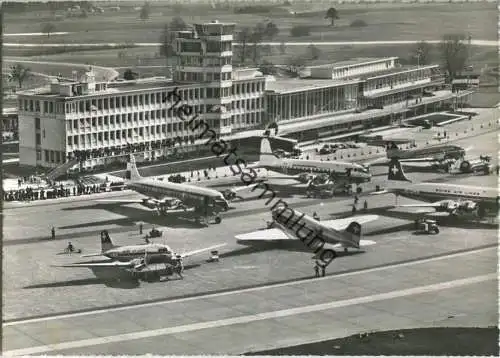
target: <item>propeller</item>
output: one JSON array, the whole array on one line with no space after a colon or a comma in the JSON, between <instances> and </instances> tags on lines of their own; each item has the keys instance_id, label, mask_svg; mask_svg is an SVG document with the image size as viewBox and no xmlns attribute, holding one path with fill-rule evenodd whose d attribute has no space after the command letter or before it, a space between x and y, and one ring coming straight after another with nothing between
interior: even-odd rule
<instances>
[{"instance_id":1,"label":"propeller","mask_svg":"<svg viewBox=\"0 0 500 358\"><path fill-rule=\"evenodd\" d=\"M134 270L139 271L146 267L147 267L147 260L148 254L147 250L146 250L143 258L137 259L136 258L137 262L136 260L134 267Z\"/></svg>"}]
</instances>

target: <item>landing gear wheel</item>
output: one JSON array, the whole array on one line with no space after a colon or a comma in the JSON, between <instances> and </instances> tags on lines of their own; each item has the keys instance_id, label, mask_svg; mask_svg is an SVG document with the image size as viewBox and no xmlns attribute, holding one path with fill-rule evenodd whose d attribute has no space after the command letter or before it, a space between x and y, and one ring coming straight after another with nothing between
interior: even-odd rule
<instances>
[{"instance_id":1,"label":"landing gear wheel","mask_svg":"<svg viewBox=\"0 0 500 358\"><path fill-rule=\"evenodd\" d=\"M216 224L220 224L222 220L220 216L216 216L215 218L215 222Z\"/></svg>"}]
</instances>

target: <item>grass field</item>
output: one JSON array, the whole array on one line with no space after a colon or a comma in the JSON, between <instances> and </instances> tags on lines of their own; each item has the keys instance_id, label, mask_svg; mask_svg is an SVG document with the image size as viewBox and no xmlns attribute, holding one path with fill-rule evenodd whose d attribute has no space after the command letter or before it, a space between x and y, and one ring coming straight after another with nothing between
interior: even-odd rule
<instances>
[{"instance_id":1,"label":"grass field","mask_svg":"<svg viewBox=\"0 0 500 358\"><path fill-rule=\"evenodd\" d=\"M348 355L352 356L385 355L405 356L409 355L422 356L426 355L435 356L498 356L499 351L498 342L499 331L497 327L481 328L454 328L428 328L378 332L374 332L365 337L358 335L314 343L259 352L248 353L245 355Z\"/></svg>"},{"instance_id":2,"label":"grass field","mask_svg":"<svg viewBox=\"0 0 500 358\"><path fill-rule=\"evenodd\" d=\"M496 40L497 10L494 3L448 4L348 4L336 5L340 15L334 28L328 26L329 21L324 19L325 5L312 2L305 4L296 4L290 8L278 8L266 15L248 14L234 14L233 9L214 9L202 6L190 7L184 6L177 12L161 4L154 3L151 18L145 21L138 20L138 12L130 9L90 16L86 18L67 18L60 21L53 21L58 31L69 31L69 35L6 37L4 42L35 43L105 43L158 42L164 24L177 14L188 23L216 19L238 23L236 27L253 26L260 21L273 20L281 30L275 41L320 41L424 40L439 39L446 33L470 33L473 39ZM166 74L162 67L135 67L140 66L165 66L165 59L160 57L158 46L117 49L90 50L53 53L55 49L44 49L4 47L4 56L21 56L34 60L63 62L116 67L132 67L143 76L157 76ZM375 46L318 46L322 55L316 60L309 60L308 65L328 63L359 57L399 56L404 61L412 50L412 45L379 45ZM23 33L40 31L40 23L52 20L49 12L30 12L21 14L5 14L5 33ZM471 59L476 71L486 68L498 68L498 56L496 48L472 47ZM307 47L288 47L283 55L277 47L262 56L262 60L277 64L285 64L289 58L307 54ZM29 64L32 71L55 75L60 73L69 77L72 69L68 67ZM289 29L295 25L314 25L310 36L295 38L289 37ZM498 86L497 75L489 70L484 72L480 82L493 86ZM355 19L363 19L369 26L362 28L353 28L348 25ZM436 48L432 54L432 63L441 63L439 52ZM27 80L28 88L44 80L40 79ZM297 16L290 15L289 10L300 11ZM4 64L3 73L7 70ZM310 12L299 13L306 10Z\"/></svg>"},{"instance_id":3,"label":"grass field","mask_svg":"<svg viewBox=\"0 0 500 358\"><path fill-rule=\"evenodd\" d=\"M237 27L254 26L258 21L273 20L281 30L276 40L281 41L291 40L289 30L296 25L314 25L311 35L297 38L306 41L319 40L344 41L405 40L422 40L439 39L446 33L470 33L473 39L495 40L497 36L496 31L497 24L496 7L494 3L446 4L382 4L337 5L340 17L333 28L329 26L329 20L324 18L325 9L309 4L309 9L318 11L297 15L290 15L287 8L278 9L268 14L235 14L232 9L214 9L198 6L194 8L183 7L179 14L187 23L203 21L217 20L237 23ZM158 42L164 24L170 21L176 14L171 8L153 3L153 10L149 20L143 21L138 18L138 12L131 9L95 15L91 15L87 18L68 18L58 21L53 21L58 31L73 32L68 35L41 36L7 37L5 42L32 43L50 43L63 42L67 43L146 42ZM52 20L49 12L34 13L30 12L23 14L6 14L5 19L5 33L40 32L40 23ZM348 25L355 19L364 20L369 26L361 28L353 28Z\"/></svg>"}]
</instances>

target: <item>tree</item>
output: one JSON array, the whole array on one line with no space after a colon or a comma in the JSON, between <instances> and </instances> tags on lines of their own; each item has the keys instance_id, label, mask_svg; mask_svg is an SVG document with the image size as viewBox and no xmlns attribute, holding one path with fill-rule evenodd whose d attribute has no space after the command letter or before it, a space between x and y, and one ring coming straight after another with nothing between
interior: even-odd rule
<instances>
[{"instance_id":1,"label":"tree","mask_svg":"<svg viewBox=\"0 0 500 358\"><path fill-rule=\"evenodd\" d=\"M138 78L138 73L134 72L130 69L128 69L124 71L124 75L123 76L125 80L134 80Z\"/></svg>"},{"instance_id":2,"label":"tree","mask_svg":"<svg viewBox=\"0 0 500 358\"><path fill-rule=\"evenodd\" d=\"M366 27L367 25L367 24L364 20L360 19L355 19L350 23L350 27L358 27L356 28L362 27Z\"/></svg>"},{"instance_id":3,"label":"tree","mask_svg":"<svg viewBox=\"0 0 500 358\"><path fill-rule=\"evenodd\" d=\"M426 65L430 63L431 61L431 57L432 45L427 42L423 41L419 41L415 46L410 55L410 59L411 63L419 65Z\"/></svg>"},{"instance_id":4,"label":"tree","mask_svg":"<svg viewBox=\"0 0 500 358\"><path fill-rule=\"evenodd\" d=\"M271 40L275 38L278 34L279 33L279 29L275 23L271 21L266 24L264 32L266 37Z\"/></svg>"},{"instance_id":5,"label":"tree","mask_svg":"<svg viewBox=\"0 0 500 358\"><path fill-rule=\"evenodd\" d=\"M169 24L165 25L161 36L160 43L161 43L160 48L160 55L166 57L168 63L168 58L174 54L173 44L174 38L175 40L175 35L174 31L171 31Z\"/></svg>"},{"instance_id":6,"label":"tree","mask_svg":"<svg viewBox=\"0 0 500 358\"><path fill-rule=\"evenodd\" d=\"M267 26L262 23L257 23L250 36L250 41L253 45L252 46L252 59L254 64L257 64L259 61L259 56L261 52L260 50L260 46L266 35L266 27Z\"/></svg>"},{"instance_id":7,"label":"tree","mask_svg":"<svg viewBox=\"0 0 500 358\"><path fill-rule=\"evenodd\" d=\"M50 38L50 34L55 31L56 27L53 23L46 23L42 25L42 32L47 34L47 37Z\"/></svg>"},{"instance_id":8,"label":"tree","mask_svg":"<svg viewBox=\"0 0 500 358\"><path fill-rule=\"evenodd\" d=\"M321 54L321 50L317 47L313 45L309 45L308 48L309 53L312 60L316 60L320 58Z\"/></svg>"},{"instance_id":9,"label":"tree","mask_svg":"<svg viewBox=\"0 0 500 358\"><path fill-rule=\"evenodd\" d=\"M236 36L237 40L239 43L239 52L240 64L244 64L245 63L245 59L248 51L248 45L251 40L252 31L249 27L245 27L239 31Z\"/></svg>"},{"instance_id":10,"label":"tree","mask_svg":"<svg viewBox=\"0 0 500 358\"><path fill-rule=\"evenodd\" d=\"M307 61L306 60L303 56L295 56L287 59L287 67L288 71L296 75L298 75L300 71L305 65Z\"/></svg>"},{"instance_id":11,"label":"tree","mask_svg":"<svg viewBox=\"0 0 500 358\"><path fill-rule=\"evenodd\" d=\"M149 19L151 8L150 10L150 6L148 2L145 2L143 6L142 6L140 11L140 15L139 15L141 20L145 21L145 20Z\"/></svg>"},{"instance_id":12,"label":"tree","mask_svg":"<svg viewBox=\"0 0 500 358\"><path fill-rule=\"evenodd\" d=\"M292 37L296 37L309 36L310 34L310 26L306 25L298 25L291 28L290 33Z\"/></svg>"},{"instance_id":13,"label":"tree","mask_svg":"<svg viewBox=\"0 0 500 358\"><path fill-rule=\"evenodd\" d=\"M11 82L16 82L19 84L19 88L21 88L24 81L25 80L30 76L30 69L23 66L24 65L18 64L16 64L10 68L10 72L8 76L8 80Z\"/></svg>"},{"instance_id":14,"label":"tree","mask_svg":"<svg viewBox=\"0 0 500 358\"><path fill-rule=\"evenodd\" d=\"M467 48L464 42L465 38L464 34L451 34L444 36L440 46L442 61L448 76L449 81L451 81L455 78L456 74L461 72L464 68L467 58Z\"/></svg>"},{"instance_id":15,"label":"tree","mask_svg":"<svg viewBox=\"0 0 500 358\"><path fill-rule=\"evenodd\" d=\"M184 30L188 28L188 26L184 20L181 17L177 16L171 20L169 26L172 32L173 31L180 31Z\"/></svg>"},{"instance_id":16,"label":"tree","mask_svg":"<svg viewBox=\"0 0 500 358\"><path fill-rule=\"evenodd\" d=\"M339 19L338 12L335 8L332 7L327 10L327 12L325 18L329 18L331 21L331 26L334 26L334 23L335 19Z\"/></svg>"},{"instance_id":17,"label":"tree","mask_svg":"<svg viewBox=\"0 0 500 358\"><path fill-rule=\"evenodd\" d=\"M286 53L286 46L285 42L281 42L280 45L280 52L282 55Z\"/></svg>"}]
</instances>

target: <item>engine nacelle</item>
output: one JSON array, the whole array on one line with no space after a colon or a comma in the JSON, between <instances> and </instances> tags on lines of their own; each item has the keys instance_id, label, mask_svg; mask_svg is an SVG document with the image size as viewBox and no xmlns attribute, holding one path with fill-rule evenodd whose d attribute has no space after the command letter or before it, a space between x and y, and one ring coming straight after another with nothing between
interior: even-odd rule
<instances>
[{"instance_id":1,"label":"engine nacelle","mask_svg":"<svg viewBox=\"0 0 500 358\"><path fill-rule=\"evenodd\" d=\"M316 176L310 173L300 173L297 177L300 182L303 183L308 183L310 181L315 179L316 177Z\"/></svg>"},{"instance_id":2,"label":"engine nacelle","mask_svg":"<svg viewBox=\"0 0 500 358\"><path fill-rule=\"evenodd\" d=\"M227 189L222 193L225 199L229 201L234 200L236 197L236 193L233 191L229 189Z\"/></svg>"},{"instance_id":3,"label":"engine nacelle","mask_svg":"<svg viewBox=\"0 0 500 358\"><path fill-rule=\"evenodd\" d=\"M447 201L442 202L439 208L438 207L438 211L444 211L452 213L455 213L459 206L457 202L451 200L447 200Z\"/></svg>"},{"instance_id":4,"label":"engine nacelle","mask_svg":"<svg viewBox=\"0 0 500 358\"><path fill-rule=\"evenodd\" d=\"M460 210L468 212L473 212L475 209L476 211L478 207L477 203L476 203L472 201L466 201L461 203L460 204Z\"/></svg>"}]
</instances>

